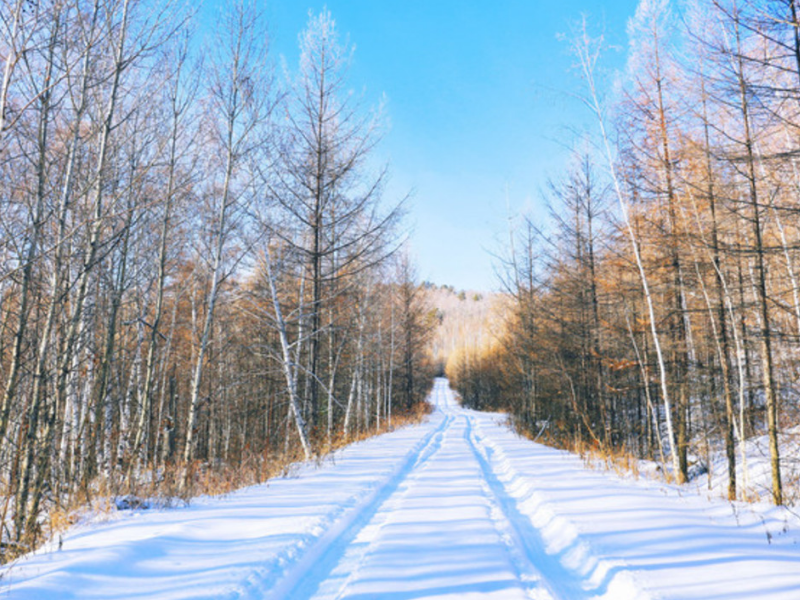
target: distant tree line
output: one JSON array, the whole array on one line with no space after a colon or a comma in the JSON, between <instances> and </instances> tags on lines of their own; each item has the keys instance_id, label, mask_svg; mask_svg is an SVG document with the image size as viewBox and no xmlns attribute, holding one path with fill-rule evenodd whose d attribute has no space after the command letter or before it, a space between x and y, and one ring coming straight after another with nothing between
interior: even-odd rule
<instances>
[{"instance_id":1,"label":"distant tree line","mask_svg":"<svg viewBox=\"0 0 800 600\"><path fill-rule=\"evenodd\" d=\"M1 0L0 15L0 560L24 551L41 539L46 514L106 494L149 491L190 495L208 470L265 473L293 458L310 458L346 439L374 431L415 410L431 380L425 348L430 329L424 297L409 260L397 248L402 203L382 201L385 173L372 152L380 137L380 114L362 107L346 83L351 47L341 42L329 12L313 15L301 37L299 68L279 81L274 75L264 20L248 2L227 3L215 23L216 36L204 53L193 15L169 0Z\"/></svg>"},{"instance_id":2,"label":"distant tree line","mask_svg":"<svg viewBox=\"0 0 800 600\"><path fill-rule=\"evenodd\" d=\"M719 448L726 453L730 499L750 495L744 442L753 435L767 436L774 503L784 503L779 436L784 428L797 423L800 352L800 6L796 0L714 0L684 4L680 12L667 0L643 0L629 26L630 51L613 106L601 99L599 75L602 41L590 36L584 23L574 31L574 52L586 86L582 98L595 117L601 133L592 142L577 146L571 165L551 182L547 195L552 211L552 225L546 228L530 217L522 219L504 256L504 279L511 302L505 331L499 343L461 359L449 369L451 377L469 406L508 408L520 429L567 446L588 444L603 449L621 449L667 463L678 482L691 476L691 462Z\"/></svg>"}]
</instances>

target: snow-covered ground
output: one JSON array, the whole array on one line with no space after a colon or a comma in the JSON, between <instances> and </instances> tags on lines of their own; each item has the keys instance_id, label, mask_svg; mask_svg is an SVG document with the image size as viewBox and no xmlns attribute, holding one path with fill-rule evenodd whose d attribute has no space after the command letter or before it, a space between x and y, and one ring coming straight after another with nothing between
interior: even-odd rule
<instances>
[{"instance_id":1,"label":"snow-covered ground","mask_svg":"<svg viewBox=\"0 0 800 600\"><path fill-rule=\"evenodd\" d=\"M629 481L604 471L586 469L580 458L521 439L501 424L504 417L459 409L445 380L437 380L431 399L437 409L425 424L399 430L345 449L321 466L302 466L293 477L245 489L226 498L202 499L185 508L157 511L125 511L115 520L76 527L65 534L61 550L54 545L0 570L0 598L63 599L176 599L193 598L254 599L509 599L727 599L796 600L800 595L800 521L783 509L716 502L651 481Z\"/></svg>"},{"instance_id":2,"label":"snow-covered ground","mask_svg":"<svg viewBox=\"0 0 800 600\"><path fill-rule=\"evenodd\" d=\"M743 492L748 499L769 502L772 496L771 489L772 480L770 463L769 442L767 435L759 435L745 440L743 461L741 446L737 445L736 458L737 484L740 498ZM789 504L800 506L800 427L794 427L779 434L779 448L784 497ZM728 467L726 454L721 445L710 456L701 458L702 464L708 467L706 472L694 477L688 485L696 489L698 493L718 497L727 497Z\"/></svg>"}]
</instances>

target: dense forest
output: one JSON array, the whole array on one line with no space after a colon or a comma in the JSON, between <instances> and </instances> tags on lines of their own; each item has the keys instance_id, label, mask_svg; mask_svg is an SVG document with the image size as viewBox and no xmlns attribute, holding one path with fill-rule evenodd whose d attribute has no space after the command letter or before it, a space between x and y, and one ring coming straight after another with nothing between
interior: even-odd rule
<instances>
[{"instance_id":1,"label":"dense forest","mask_svg":"<svg viewBox=\"0 0 800 600\"><path fill-rule=\"evenodd\" d=\"M0 558L7 559L35 545L52 519L76 505L110 494L184 496L266 478L294 459L315 457L345 440L379 430L419 409L433 372L425 350L433 323L411 262L402 248L402 201L382 197L387 174L375 151L381 136L382 117L353 94L347 77L352 48L340 39L330 13L313 14L300 38L300 62L278 77L268 50L267 22L245 2L222 3L213 41L199 36L197 19L181 4L143 0L4 0L0 6L0 497Z\"/></svg>"},{"instance_id":2,"label":"dense forest","mask_svg":"<svg viewBox=\"0 0 800 600\"><path fill-rule=\"evenodd\" d=\"M800 370L800 84L800 4L794 0L713 0L678 4L660 0L643 0L630 24L626 69L611 83L603 72L604 41L589 30L585 21L573 28L571 46L583 86L575 94L591 113L594 133L580 136L570 166L553 177L545 194L552 213L548 224L532 215L519 219L504 253L501 269L511 303L502 334L449 366L449 373L468 406L508 408L519 430L566 447L589 447L662 461L678 482L691 477L692 463L709 448L719 448L726 455L729 499L748 496L747 465L737 480L737 461L746 460L744 441L757 434L768 438L772 501L783 504L781 434L798 423L798 374Z\"/></svg>"}]
</instances>

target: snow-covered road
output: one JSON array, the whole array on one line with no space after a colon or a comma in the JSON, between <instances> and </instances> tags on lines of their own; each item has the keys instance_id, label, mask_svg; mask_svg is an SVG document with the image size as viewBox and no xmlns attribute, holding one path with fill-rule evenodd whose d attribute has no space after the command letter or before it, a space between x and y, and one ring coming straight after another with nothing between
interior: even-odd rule
<instances>
[{"instance_id":1,"label":"snow-covered road","mask_svg":"<svg viewBox=\"0 0 800 600\"><path fill-rule=\"evenodd\" d=\"M226 498L199 499L186 509L128 512L111 521L78 527L66 533L61 551L51 546L0 571L0 598L63 599L311 599L545 599L562 600L731 599L796 600L800 595L800 531L797 520L785 510L709 501L654 482L624 480L606 472L588 470L578 458L519 438L500 423L502 417L458 408L446 380L437 380L430 400L437 408L426 424L399 430L345 449L320 467L305 465L293 476L243 490Z\"/></svg>"}]
</instances>

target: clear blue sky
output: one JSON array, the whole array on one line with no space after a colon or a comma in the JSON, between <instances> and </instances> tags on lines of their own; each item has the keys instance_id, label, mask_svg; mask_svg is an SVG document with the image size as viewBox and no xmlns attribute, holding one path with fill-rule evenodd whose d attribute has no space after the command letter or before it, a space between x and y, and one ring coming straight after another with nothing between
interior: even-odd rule
<instances>
[{"instance_id":1,"label":"clear blue sky","mask_svg":"<svg viewBox=\"0 0 800 600\"><path fill-rule=\"evenodd\" d=\"M364 91L367 104L376 104L383 94L387 96L390 128L379 149L380 158L390 162L392 179L387 193L398 198L413 190L409 214L412 251L418 262L420 279L467 289L491 290L497 286L491 253L507 235L506 187L512 214L527 206L539 211L540 193L549 174L554 176L565 162L570 126L588 122L588 116L564 93L579 86L566 43L558 39L583 12L619 51L608 56L612 67L621 65L626 47L625 28L636 7L637 0L349 0L265 0L274 55L284 55L290 67L296 66L298 34L307 23L309 9L318 12L327 6L336 21L339 32L357 46L350 74L353 90Z\"/></svg>"}]
</instances>

